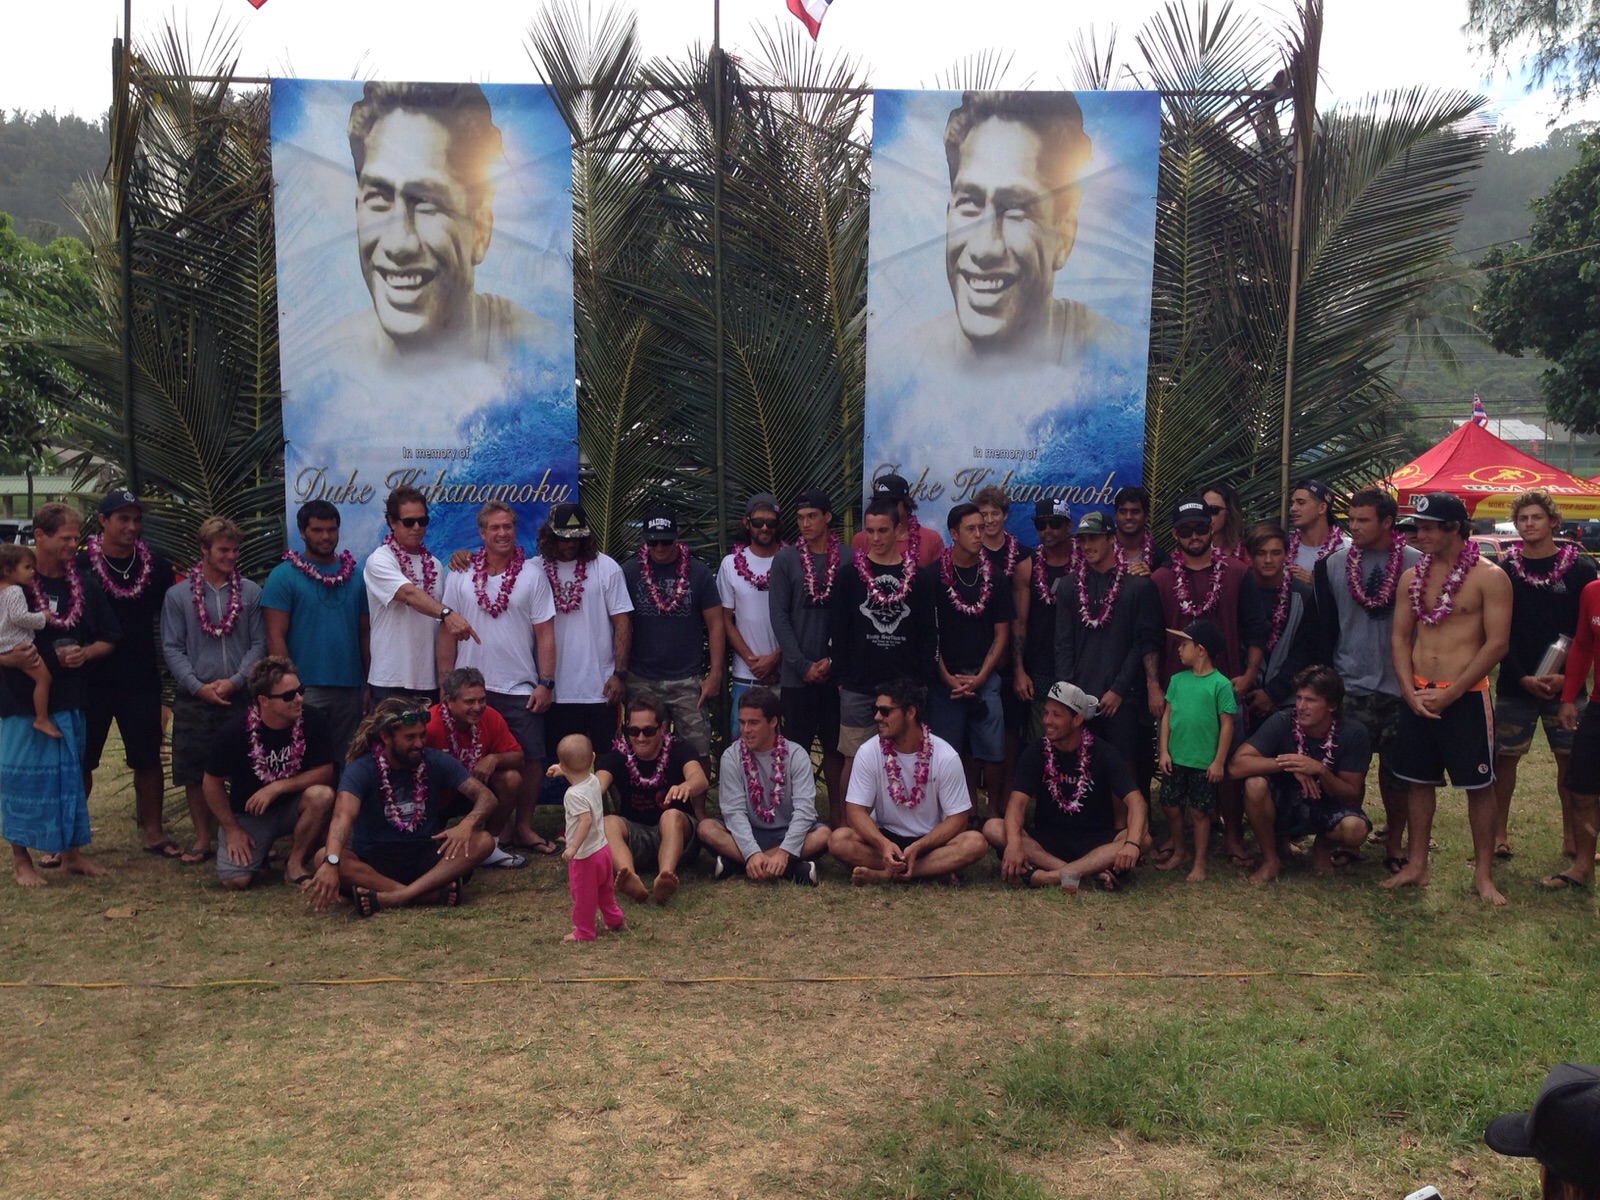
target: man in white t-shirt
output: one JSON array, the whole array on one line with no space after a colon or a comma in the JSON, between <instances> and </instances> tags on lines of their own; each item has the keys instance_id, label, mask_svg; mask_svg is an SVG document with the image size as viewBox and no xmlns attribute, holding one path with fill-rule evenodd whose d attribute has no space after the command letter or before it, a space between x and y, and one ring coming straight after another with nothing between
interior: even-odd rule
<instances>
[{"instance_id":1,"label":"man in white t-shirt","mask_svg":"<svg viewBox=\"0 0 1600 1200\"><path fill-rule=\"evenodd\" d=\"M491 500L482 506L476 519L484 546L472 555L469 568L447 576L443 600L454 611L471 614L481 642L459 642L440 626L435 648L440 679L458 667L475 667L484 675L488 705L501 716L531 765L545 758L545 712L552 706L556 656L553 595L544 573L536 569L516 540L516 515L508 504ZM515 804L515 823L507 833L511 843L549 854L557 848L532 829L531 818L541 782L538 770L524 771Z\"/></svg>"},{"instance_id":2,"label":"man in white t-shirt","mask_svg":"<svg viewBox=\"0 0 1600 1200\"><path fill-rule=\"evenodd\" d=\"M631 602L620 566L600 551L583 507L572 502L553 505L536 538L540 556L535 565L553 591L556 659L553 702L546 714L546 742L553 745L572 733L583 733L597 749L611 746L616 732L616 709L626 690L622 675L627 671L631 644Z\"/></svg>"},{"instance_id":3,"label":"man in white t-shirt","mask_svg":"<svg viewBox=\"0 0 1600 1200\"><path fill-rule=\"evenodd\" d=\"M769 493L759 493L748 499L742 524L749 543L737 546L720 564L717 582L724 612L725 637L732 651L731 737L738 738L738 709L742 694L758 684L778 687L782 653L771 620L768 592L774 558L780 546L778 501Z\"/></svg>"},{"instance_id":4,"label":"man in white t-shirt","mask_svg":"<svg viewBox=\"0 0 1600 1200\"><path fill-rule=\"evenodd\" d=\"M925 727L922 714L926 707L926 690L911 680L898 680L887 685L877 694L874 712L878 738L868 740L855 755L846 794L846 824L832 833L828 850L852 869L853 884L904 882L921 878L950 878L985 855L988 846L982 834L967 828L971 802L961 760L953 748Z\"/></svg>"},{"instance_id":5,"label":"man in white t-shirt","mask_svg":"<svg viewBox=\"0 0 1600 1200\"><path fill-rule=\"evenodd\" d=\"M451 639L481 641L468 620L443 602L445 575L443 564L428 552L424 544L429 517L426 499L418 489L402 485L391 492L384 507L390 531L362 566L369 604L370 644L369 689L372 706L390 697L410 698L425 706L438 699L438 673L434 645L441 628Z\"/></svg>"}]
</instances>

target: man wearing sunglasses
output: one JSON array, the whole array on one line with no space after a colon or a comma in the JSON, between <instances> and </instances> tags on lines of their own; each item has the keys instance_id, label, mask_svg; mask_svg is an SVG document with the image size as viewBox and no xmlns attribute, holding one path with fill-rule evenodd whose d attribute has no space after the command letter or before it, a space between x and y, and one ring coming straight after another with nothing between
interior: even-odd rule
<instances>
[{"instance_id":1,"label":"man wearing sunglasses","mask_svg":"<svg viewBox=\"0 0 1600 1200\"><path fill-rule=\"evenodd\" d=\"M444 603L445 568L424 546L429 517L425 496L416 487L396 487L384 503L389 532L364 563L363 574L368 596L370 628L369 696L373 705L389 698L400 698L424 706L434 700L438 686L435 640L441 625L446 635L457 640L481 641L467 619Z\"/></svg>"},{"instance_id":2,"label":"man wearing sunglasses","mask_svg":"<svg viewBox=\"0 0 1600 1200\"><path fill-rule=\"evenodd\" d=\"M625 722L619 746L597 758L594 770L603 790L610 790L614 782L618 791L617 812L604 817L604 828L617 872L616 890L638 902L667 903L679 886L678 868L695 860L701 847L695 830L705 817L703 798L710 785L702 764L685 739L674 737L667 727L668 707L650 692L636 691L627 696ZM638 872L657 870L652 888L646 890Z\"/></svg>"},{"instance_id":3,"label":"man wearing sunglasses","mask_svg":"<svg viewBox=\"0 0 1600 1200\"><path fill-rule=\"evenodd\" d=\"M460 905L465 881L494 848L494 838L485 830L496 805L496 795L450 754L425 748L428 711L396 697L381 701L358 728L351 755L340 778L329 833L307 892L309 905L319 913L331 905L342 887L349 890L355 914L366 919L381 909L417 904ZM454 792L471 804L471 811L456 825L444 829L444 814Z\"/></svg>"},{"instance_id":4,"label":"man wearing sunglasses","mask_svg":"<svg viewBox=\"0 0 1600 1200\"><path fill-rule=\"evenodd\" d=\"M287 883L303 888L311 881L310 856L322 843L333 807L336 753L325 718L305 703L305 690L293 662L282 656L268 656L255 663L247 675L252 704L231 720L213 740L202 783L205 800L220 828L215 868L220 882L231 890L243 890L265 875L272 844L285 837L292 839L284 872Z\"/></svg>"},{"instance_id":5,"label":"man wearing sunglasses","mask_svg":"<svg viewBox=\"0 0 1600 1200\"><path fill-rule=\"evenodd\" d=\"M778 501L772 494L760 493L748 499L742 524L749 544L736 546L720 565L717 581L723 605L726 638L733 651L731 736L738 737L738 703L743 693L756 685L778 686L780 679L781 650L772 624L769 595L773 561L780 546Z\"/></svg>"}]
</instances>

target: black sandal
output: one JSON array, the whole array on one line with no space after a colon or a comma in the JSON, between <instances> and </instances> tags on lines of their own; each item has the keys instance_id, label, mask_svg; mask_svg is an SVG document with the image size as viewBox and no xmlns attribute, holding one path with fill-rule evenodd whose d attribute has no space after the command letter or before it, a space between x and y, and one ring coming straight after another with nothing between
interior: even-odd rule
<instances>
[{"instance_id":1,"label":"black sandal","mask_svg":"<svg viewBox=\"0 0 1600 1200\"><path fill-rule=\"evenodd\" d=\"M1401 856L1390 856L1383 859L1383 864L1391 875L1397 874L1409 864L1409 858Z\"/></svg>"},{"instance_id":2,"label":"black sandal","mask_svg":"<svg viewBox=\"0 0 1600 1200\"><path fill-rule=\"evenodd\" d=\"M379 910L379 905L376 890L366 887L356 886L351 889L352 907L353 916L364 919L369 918Z\"/></svg>"}]
</instances>

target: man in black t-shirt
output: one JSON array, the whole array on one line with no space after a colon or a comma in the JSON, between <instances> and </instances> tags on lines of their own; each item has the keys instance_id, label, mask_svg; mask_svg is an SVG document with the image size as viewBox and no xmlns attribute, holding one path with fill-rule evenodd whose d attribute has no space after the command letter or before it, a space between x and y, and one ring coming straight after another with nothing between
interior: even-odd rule
<instances>
[{"instance_id":1,"label":"man in black t-shirt","mask_svg":"<svg viewBox=\"0 0 1600 1200\"><path fill-rule=\"evenodd\" d=\"M284 876L290 884L304 888L312 879L308 861L325 834L334 802L335 755L328 727L320 712L305 707L304 690L292 661L271 655L252 665L247 682L253 703L230 721L213 741L202 782L204 797L221 830L215 865L219 879L228 888L241 891L264 874L272 844L283 836L292 838Z\"/></svg>"},{"instance_id":2,"label":"man in black t-shirt","mask_svg":"<svg viewBox=\"0 0 1600 1200\"><path fill-rule=\"evenodd\" d=\"M92 781L114 720L124 748L125 762L132 772L137 816L146 853L177 859L183 851L163 828L162 705L158 626L164 597L175 577L170 561L141 540L143 505L130 491L120 489L106 494L97 508L100 531L77 556L78 573L99 583L122 634L113 651L86 671L90 685L85 696L86 742L84 761L85 790L92 793Z\"/></svg>"},{"instance_id":3,"label":"man in black t-shirt","mask_svg":"<svg viewBox=\"0 0 1600 1200\"><path fill-rule=\"evenodd\" d=\"M1302 670L1296 678L1294 711L1279 711L1267 719L1235 753L1227 771L1231 778L1244 781L1244 807L1262 854L1262 864L1248 877L1252 883L1264 883L1278 876L1290 840L1315 834L1311 865L1318 874L1331 873L1341 853L1347 862L1364 842L1373 825L1360 806L1372 755L1367 729L1359 720L1340 718L1345 689L1339 675L1327 666L1315 665Z\"/></svg>"},{"instance_id":4,"label":"man in black t-shirt","mask_svg":"<svg viewBox=\"0 0 1600 1200\"><path fill-rule=\"evenodd\" d=\"M1146 802L1116 748L1085 730L1085 723L1097 714L1098 702L1077 686L1063 681L1053 685L1043 707L1044 737L1030 742L1019 757L1004 818L987 821L983 834L1002 857L1002 876L1008 883L1076 888L1075 880L1092 876L1108 892L1125 882L1149 842ZM1117 829L1116 804L1120 799L1127 813L1126 828ZM1030 800L1034 802L1033 827L1023 828Z\"/></svg>"},{"instance_id":5,"label":"man in black t-shirt","mask_svg":"<svg viewBox=\"0 0 1600 1200\"><path fill-rule=\"evenodd\" d=\"M635 691L627 697L621 747L598 756L594 770L603 790L617 786L617 813L605 815L604 828L616 869L616 890L641 903L647 900L664 905L679 887L678 866L694 861L701 847L695 831L705 816L703 797L710 785L702 763L685 739L674 737L667 731L667 704L649 692ZM658 874L648 892L637 872L654 868Z\"/></svg>"},{"instance_id":6,"label":"man in black t-shirt","mask_svg":"<svg viewBox=\"0 0 1600 1200\"><path fill-rule=\"evenodd\" d=\"M703 707L720 693L725 652L724 613L714 574L680 542L674 513L660 505L646 513L643 523L644 541L639 555L622 563L622 573L633 607L633 646L625 681L631 690L646 690L662 699L670 708L674 731L704 757L710 753L710 726Z\"/></svg>"}]
</instances>

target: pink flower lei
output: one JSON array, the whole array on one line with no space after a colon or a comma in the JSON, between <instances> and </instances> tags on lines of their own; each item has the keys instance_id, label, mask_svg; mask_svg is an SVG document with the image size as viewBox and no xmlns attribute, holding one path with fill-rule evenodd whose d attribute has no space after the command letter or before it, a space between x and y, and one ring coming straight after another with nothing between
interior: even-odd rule
<instances>
[{"instance_id":1,"label":"pink flower lei","mask_svg":"<svg viewBox=\"0 0 1600 1200\"><path fill-rule=\"evenodd\" d=\"M1015 536L1008 532L1004 534L1003 549L1004 555L1001 568L1001 572L1004 577L1010 578L1021 556L1021 549L1019 541ZM983 547L983 553L989 554L988 547Z\"/></svg>"},{"instance_id":2,"label":"pink flower lei","mask_svg":"<svg viewBox=\"0 0 1600 1200\"><path fill-rule=\"evenodd\" d=\"M114 598L126 600L137 598L150 580L152 568L152 559L146 543L141 539L135 541L135 555L138 565L138 573L130 584L119 583L114 576L104 553L102 536L97 534L87 539L86 548L88 560L106 592Z\"/></svg>"},{"instance_id":3,"label":"pink flower lei","mask_svg":"<svg viewBox=\"0 0 1600 1200\"><path fill-rule=\"evenodd\" d=\"M1394 599L1403 562L1405 542L1404 535L1400 533L1393 533L1384 572L1376 593L1369 596L1365 590L1364 576L1361 567L1364 550L1352 545L1347 555L1346 568L1346 584L1353 598L1367 610L1376 612L1387 608Z\"/></svg>"},{"instance_id":4,"label":"pink flower lei","mask_svg":"<svg viewBox=\"0 0 1600 1200\"><path fill-rule=\"evenodd\" d=\"M285 550L281 560L288 562L312 581L330 589L339 587L349 582L353 575L356 563L354 557L348 550L340 551L338 557L339 569L331 575L320 570L316 564L306 559L295 550Z\"/></svg>"},{"instance_id":5,"label":"pink flower lei","mask_svg":"<svg viewBox=\"0 0 1600 1200\"><path fill-rule=\"evenodd\" d=\"M447 735L447 749L469 773L475 768L481 756L481 721L472 727L471 738L465 746L461 744L458 727L447 703L441 703L439 707L443 726Z\"/></svg>"},{"instance_id":6,"label":"pink flower lei","mask_svg":"<svg viewBox=\"0 0 1600 1200\"><path fill-rule=\"evenodd\" d=\"M1328 535L1317 551L1316 560L1319 563L1339 548L1343 540L1343 534L1340 528L1330 522ZM1296 529L1291 531L1286 555L1288 563L1291 567L1295 564L1302 541L1300 531Z\"/></svg>"},{"instance_id":7,"label":"pink flower lei","mask_svg":"<svg viewBox=\"0 0 1600 1200\"><path fill-rule=\"evenodd\" d=\"M866 587L870 600L878 604L887 605L904 601L911 588L916 573L916 557L914 551L909 547L902 555L902 565L900 578L896 583L888 584L873 571L868 554L864 552L853 553L853 560L856 571Z\"/></svg>"},{"instance_id":8,"label":"pink flower lei","mask_svg":"<svg viewBox=\"0 0 1600 1200\"><path fill-rule=\"evenodd\" d=\"M44 591L40 576L37 572L29 588L37 610L45 613L48 627L66 629L75 626L82 617L85 605L85 592L83 582L76 570L75 564L70 557L64 562L65 576L68 586L69 597L66 611L58 616L51 610L48 597Z\"/></svg>"},{"instance_id":9,"label":"pink flower lei","mask_svg":"<svg viewBox=\"0 0 1600 1200\"><path fill-rule=\"evenodd\" d=\"M772 773L770 794L763 788L760 778L758 764L753 752L740 740L739 751L747 792L752 808L763 822L772 822L782 802L787 751L784 739L780 735L775 741L771 754Z\"/></svg>"},{"instance_id":10,"label":"pink flower lei","mask_svg":"<svg viewBox=\"0 0 1600 1200\"><path fill-rule=\"evenodd\" d=\"M544 570L552 590L555 606L558 613L569 614L577 611L581 605L587 571L586 561L580 557L574 561L574 579L568 582L559 581L557 563L549 558L544 559Z\"/></svg>"},{"instance_id":11,"label":"pink flower lei","mask_svg":"<svg viewBox=\"0 0 1600 1200\"><path fill-rule=\"evenodd\" d=\"M1266 649L1269 655L1275 647L1287 622L1291 592L1291 578L1289 567L1291 560L1285 563L1277 590L1276 602L1271 618L1269 634Z\"/></svg>"},{"instance_id":12,"label":"pink flower lei","mask_svg":"<svg viewBox=\"0 0 1600 1200\"><path fill-rule=\"evenodd\" d=\"M915 809L924 799L930 774L932 740L928 730L922 729L922 743L916 754L912 787L908 795L898 759L892 742L886 737L879 737L879 746L884 768L888 795L893 802L907 809Z\"/></svg>"},{"instance_id":13,"label":"pink flower lei","mask_svg":"<svg viewBox=\"0 0 1600 1200\"><path fill-rule=\"evenodd\" d=\"M1198 618L1212 611L1216 606L1220 598L1223 582L1225 560L1219 558L1214 546L1211 551L1212 564L1210 568L1212 575L1208 593L1203 604L1196 606L1190 594L1187 578L1188 569L1180 559L1173 565L1173 585L1180 612L1192 618Z\"/></svg>"},{"instance_id":14,"label":"pink flower lei","mask_svg":"<svg viewBox=\"0 0 1600 1200\"><path fill-rule=\"evenodd\" d=\"M1319 749L1320 761L1325 770L1332 770L1337 747L1337 740L1340 724L1338 715L1334 715L1328 731ZM1293 722L1293 737L1296 753L1309 758L1307 735L1296 717ZM1309 791L1303 778L1300 782L1303 793Z\"/></svg>"},{"instance_id":15,"label":"pink flower lei","mask_svg":"<svg viewBox=\"0 0 1600 1200\"><path fill-rule=\"evenodd\" d=\"M994 567L990 557L980 550L977 558L979 594L977 602L969 604L963 601L958 593L952 547L947 546L942 549L939 561L941 579L952 607L959 613L969 616L980 616L992 599Z\"/></svg>"},{"instance_id":16,"label":"pink flower lei","mask_svg":"<svg viewBox=\"0 0 1600 1200\"><path fill-rule=\"evenodd\" d=\"M732 556L733 564L738 575L748 584L757 591L764 592L768 590L771 581L770 568L767 574L758 576L751 568L748 561L748 544L740 543L735 546ZM787 544L781 540L776 543L775 550L780 549Z\"/></svg>"},{"instance_id":17,"label":"pink flower lei","mask_svg":"<svg viewBox=\"0 0 1600 1200\"><path fill-rule=\"evenodd\" d=\"M1061 770L1057 753L1048 738L1043 739L1043 751L1045 763L1045 784L1050 797L1063 813L1075 814L1081 811L1083 803L1087 798L1093 781L1090 766L1090 756L1094 738L1085 728L1081 733L1080 743L1076 755L1076 781L1070 799L1066 798L1064 774Z\"/></svg>"},{"instance_id":18,"label":"pink flower lei","mask_svg":"<svg viewBox=\"0 0 1600 1200\"><path fill-rule=\"evenodd\" d=\"M825 580L819 589L816 579L813 556L808 547L800 544L800 555L806 595L813 606L821 606L827 604L831 596L841 558L840 539L837 533L830 528L826 545Z\"/></svg>"},{"instance_id":19,"label":"pink flower lei","mask_svg":"<svg viewBox=\"0 0 1600 1200\"><path fill-rule=\"evenodd\" d=\"M690 590L688 579L690 563L689 553L681 543L676 544L676 556L674 562L675 577L668 596L664 596L658 587L654 575L654 565L648 554L648 544L641 543L638 552L641 580L655 608L658 615L670 615L680 610L689 596Z\"/></svg>"},{"instance_id":20,"label":"pink flower lei","mask_svg":"<svg viewBox=\"0 0 1600 1200\"><path fill-rule=\"evenodd\" d=\"M1036 548L1032 556L1033 563L1030 582L1034 596L1040 603L1053 608L1057 602L1052 587L1044 549L1042 545ZM1080 559L1075 540L1069 544L1070 551L1063 567L1064 572L1073 570L1075 565ZM1122 561L1119 545L1119 562Z\"/></svg>"},{"instance_id":21,"label":"pink flower lei","mask_svg":"<svg viewBox=\"0 0 1600 1200\"><path fill-rule=\"evenodd\" d=\"M192 601L201 631L208 636L221 639L232 633L240 616L242 605L242 581L240 572L236 566L222 586L228 588L228 597L220 622L212 623L206 601L206 585L201 567L197 563L189 572Z\"/></svg>"},{"instance_id":22,"label":"pink flower lei","mask_svg":"<svg viewBox=\"0 0 1600 1200\"><path fill-rule=\"evenodd\" d=\"M638 789L652 789L659 788L666 777L673 740L673 733L669 730L664 735L661 748L656 760L656 768L654 774L649 777L642 776L639 770L638 760L628 740L620 736L613 741L613 748L623 755L631 784Z\"/></svg>"},{"instance_id":23,"label":"pink flower lei","mask_svg":"<svg viewBox=\"0 0 1600 1200\"><path fill-rule=\"evenodd\" d=\"M264 784L289 778L299 773L303 763L306 746L303 717L297 718L292 727L291 739L280 767L274 768L272 758L262 743L260 733L263 723L258 706L252 705L247 712L246 721L248 752L254 774Z\"/></svg>"},{"instance_id":24,"label":"pink flower lei","mask_svg":"<svg viewBox=\"0 0 1600 1200\"><path fill-rule=\"evenodd\" d=\"M471 580L478 607L491 618L497 618L506 612L516 583L524 566L525 554L521 546L514 546L511 553L495 599L491 601L487 594L487 582L489 578L487 548L481 548L471 556Z\"/></svg>"},{"instance_id":25,"label":"pink flower lei","mask_svg":"<svg viewBox=\"0 0 1600 1200\"><path fill-rule=\"evenodd\" d=\"M1090 629L1100 629L1108 622L1128 571L1125 560L1119 552L1111 585L1104 598L1102 607L1098 615L1092 615L1087 585L1088 565L1087 559L1079 555L1075 571L1078 610L1081 621Z\"/></svg>"},{"instance_id":26,"label":"pink flower lei","mask_svg":"<svg viewBox=\"0 0 1600 1200\"><path fill-rule=\"evenodd\" d=\"M374 740L371 745L384 802L383 809L386 818L394 828L403 832L413 831L421 825L426 815L427 764L425 758L419 762L413 774L412 789L413 810L409 819L402 817L398 800L395 793L382 741Z\"/></svg>"},{"instance_id":27,"label":"pink flower lei","mask_svg":"<svg viewBox=\"0 0 1600 1200\"><path fill-rule=\"evenodd\" d=\"M412 573L412 560L410 554L403 550L391 532L385 534L381 544L389 547L394 555L402 572L410 582L431 594L437 580L437 569L434 560L424 544L420 549L422 561L422 573L420 581Z\"/></svg>"},{"instance_id":28,"label":"pink flower lei","mask_svg":"<svg viewBox=\"0 0 1600 1200\"><path fill-rule=\"evenodd\" d=\"M1430 608L1424 609L1424 596L1427 580L1434 562L1434 555L1424 554L1415 566L1409 592L1413 614L1418 622L1431 626L1441 624L1451 614L1455 598L1471 569L1479 560L1481 552L1476 541L1468 540L1464 545L1453 568L1445 578L1438 601Z\"/></svg>"},{"instance_id":29,"label":"pink flower lei","mask_svg":"<svg viewBox=\"0 0 1600 1200\"><path fill-rule=\"evenodd\" d=\"M1509 546L1502 561L1505 569L1520 581L1534 588L1547 589L1562 579L1576 561L1579 553L1578 547L1570 543L1562 546L1557 551L1555 564L1546 575L1530 575L1526 573L1523 558L1523 546L1520 541Z\"/></svg>"}]
</instances>

